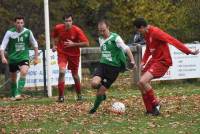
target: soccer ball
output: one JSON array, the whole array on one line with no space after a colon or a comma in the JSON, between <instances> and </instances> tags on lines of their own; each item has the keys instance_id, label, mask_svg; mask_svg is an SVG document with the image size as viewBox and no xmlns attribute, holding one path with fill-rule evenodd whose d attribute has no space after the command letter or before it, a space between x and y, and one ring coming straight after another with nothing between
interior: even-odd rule
<instances>
[{"instance_id":1,"label":"soccer ball","mask_svg":"<svg viewBox=\"0 0 200 134\"><path fill-rule=\"evenodd\" d=\"M119 102L115 102L112 104L112 108L111 111L118 114L122 114L125 113L125 105L123 103Z\"/></svg>"}]
</instances>

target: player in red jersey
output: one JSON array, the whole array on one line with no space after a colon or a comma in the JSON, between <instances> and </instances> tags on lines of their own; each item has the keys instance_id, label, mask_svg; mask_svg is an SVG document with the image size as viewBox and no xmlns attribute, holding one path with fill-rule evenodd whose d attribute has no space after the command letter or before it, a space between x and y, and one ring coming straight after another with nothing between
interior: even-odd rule
<instances>
[{"instance_id":1,"label":"player in red jersey","mask_svg":"<svg viewBox=\"0 0 200 134\"><path fill-rule=\"evenodd\" d=\"M52 37L53 46L52 50L55 51L57 50L58 56L59 74L58 85L59 95L58 102L64 102L64 92L65 78L66 64L68 67L68 69L72 71L72 75L75 82L75 87L77 95L77 100L82 100L81 90L81 86L80 81L78 74L79 61L80 55L80 47L84 47L89 46L89 42L86 36L82 30L80 28L73 24L72 14L68 14L63 17L64 22L65 23L56 25L53 30Z\"/></svg>"},{"instance_id":2,"label":"player in red jersey","mask_svg":"<svg viewBox=\"0 0 200 134\"><path fill-rule=\"evenodd\" d=\"M150 25L149 26L144 18L137 18L134 22L134 26L136 27L137 31L141 33L144 37L146 42L146 49L141 63L142 75L138 83L139 88L142 94L143 100L146 108L146 112L147 114L158 115L160 114L160 105L158 100L154 94L152 86L150 85L150 81L155 78L159 78L163 76L167 71L170 65L171 66L172 65L172 61L169 49L168 43L174 46L178 49L184 53L188 55L188 54L197 55L199 52L199 50L195 50L193 51L188 48L182 43L173 37L163 31L157 27Z\"/></svg>"}]
</instances>

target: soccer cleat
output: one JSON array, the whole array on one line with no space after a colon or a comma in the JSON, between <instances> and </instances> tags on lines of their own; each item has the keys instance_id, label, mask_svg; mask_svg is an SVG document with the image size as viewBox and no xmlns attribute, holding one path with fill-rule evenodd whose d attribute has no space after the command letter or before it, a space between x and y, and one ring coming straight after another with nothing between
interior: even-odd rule
<instances>
[{"instance_id":1,"label":"soccer cleat","mask_svg":"<svg viewBox=\"0 0 200 134\"><path fill-rule=\"evenodd\" d=\"M64 101L64 96L59 96L57 102L63 103Z\"/></svg>"},{"instance_id":2,"label":"soccer cleat","mask_svg":"<svg viewBox=\"0 0 200 134\"><path fill-rule=\"evenodd\" d=\"M161 114L160 113L161 105L157 104L159 105L154 106L153 109L151 113L153 116L157 116Z\"/></svg>"},{"instance_id":3,"label":"soccer cleat","mask_svg":"<svg viewBox=\"0 0 200 134\"><path fill-rule=\"evenodd\" d=\"M146 115L151 115L153 113L151 112L147 111L143 113Z\"/></svg>"},{"instance_id":4,"label":"soccer cleat","mask_svg":"<svg viewBox=\"0 0 200 134\"><path fill-rule=\"evenodd\" d=\"M96 110L92 108L89 112L89 114L93 114L97 111Z\"/></svg>"},{"instance_id":5,"label":"soccer cleat","mask_svg":"<svg viewBox=\"0 0 200 134\"><path fill-rule=\"evenodd\" d=\"M15 97L11 97L10 99L11 101L15 101L17 99Z\"/></svg>"},{"instance_id":6,"label":"soccer cleat","mask_svg":"<svg viewBox=\"0 0 200 134\"><path fill-rule=\"evenodd\" d=\"M78 95L77 97L77 101L82 101L84 99L82 95Z\"/></svg>"},{"instance_id":7,"label":"soccer cleat","mask_svg":"<svg viewBox=\"0 0 200 134\"><path fill-rule=\"evenodd\" d=\"M16 102L17 101L23 100L22 99L21 95L16 95L15 98Z\"/></svg>"}]
</instances>

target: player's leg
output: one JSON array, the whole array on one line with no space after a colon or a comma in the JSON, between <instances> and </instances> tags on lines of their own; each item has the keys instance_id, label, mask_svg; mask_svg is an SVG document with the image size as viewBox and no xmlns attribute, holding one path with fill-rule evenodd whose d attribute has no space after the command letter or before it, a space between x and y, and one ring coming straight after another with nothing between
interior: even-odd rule
<instances>
[{"instance_id":1,"label":"player's leg","mask_svg":"<svg viewBox=\"0 0 200 134\"><path fill-rule=\"evenodd\" d=\"M103 100L105 100L106 96L105 98L105 92L103 95L103 90L107 91L106 90L105 88L102 84L102 80L104 77L105 68L102 64L98 64L100 65L95 69L92 80L91 85L92 88L97 90L96 97L94 104L94 105L90 111L88 112L91 114L95 113L97 109ZM104 99L103 97L104 95Z\"/></svg>"},{"instance_id":2,"label":"player's leg","mask_svg":"<svg viewBox=\"0 0 200 134\"><path fill-rule=\"evenodd\" d=\"M149 112L153 114L154 115L158 115L160 114L159 109L160 111L160 106L159 102L154 93L154 91L150 84L149 84L151 80L155 78L159 78L163 76L167 71L169 67L161 63L157 62L153 63L147 69L147 70L142 76L138 84L141 90L143 97L144 103L146 103L149 107L147 108L147 112Z\"/></svg>"},{"instance_id":3,"label":"player's leg","mask_svg":"<svg viewBox=\"0 0 200 134\"><path fill-rule=\"evenodd\" d=\"M105 93L107 89L101 84L102 78L99 76L94 76L92 79L92 80L91 84L92 88L97 90L96 97L93 108L88 112L91 114L95 113L97 109L100 105L102 101L106 99L106 97Z\"/></svg>"},{"instance_id":4,"label":"player's leg","mask_svg":"<svg viewBox=\"0 0 200 134\"><path fill-rule=\"evenodd\" d=\"M149 98L147 92L152 89L151 84L150 86L150 82L153 78L152 74L147 71L148 72L143 73L143 74L140 79L138 83L139 88L141 92L144 104L146 108L146 112L149 113L153 112L152 111L152 106L150 100L149 102Z\"/></svg>"},{"instance_id":5,"label":"player's leg","mask_svg":"<svg viewBox=\"0 0 200 134\"><path fill-rule=\"evenodd\" d=\"M93 107L90 111L89 113L91 114L95 113L98 107L100 106L101 102L105 100L106 98L106 93L107 89L109 89L112 84L116 79L120 71L120 68L117 68L106 65L100 65L95 72L95 75L92 80L92 87L97 89L96 99Z\"/></svg>"},{"instance_id":6,"label":"player's leg","mask_svg":"<svg viewBox=\"0 0 200 134\"><path fill-rule=\"evenodd\" d=\"M159 78L165 75L165 74L169 68L170 67L162 62L156 62L154 63L153 63L151 67L148 71L149 72L153 75L154 78ZM160 109L161 105L160 105L158 100L155 95L154 92L153 88L149 89L146 92L147 96L148 94L148 99L151 103L152 107L152 114L155 115L159 115L160 113Z\"/></svg>"},{"instance_id":7,"label":"player's leg","mask_svg":"<svg viewBox=\"0 0 200 134\"><path fill-rule=\"evenodd\" d=\"M72 72L72 74L75 84L75 89L77 96L77 100L79 101L83 99L82 97L81 90L81 86L80 79L78 74L79 62L79 58L81 57L77 56L69 56L68 59L68 70L69 68Z\"/></svg>"},{"instance_id":8,"label":"player's leg","mask_svg":"<svg viewBox=\"0 0 200 134\"><path fill-rule=\"evenodd\" d=\"M16 82L17 78L17 72L18 68L16 64L9 64L10 79L11 81L11 97L15 97L16 93L18 95L19 94L17 90L17 80Z\"/></svg>"},{"instance_id":9,"label":"player's leg","mask_svg":"<svg viewBox=\"0 0 200 134\"><path fill-rule=\"evenodd\" d=\"M61 54L58 54L58 62L59 70L58 85L58 91L59 93L58 102L64 102L64 95L65 81L65 77L66 67L67 61L65 55Z\"/></svg>"},{"instance_id":10,"label":"player's leg","mask_svg":"<svg viewBox=\"0 0 200 134\"><path fill-rule=\"evenodd\" d=\"M19 66L18 65L20 64L9 64L9 68L11 83L11 95L13 100L20 100L21 98L20 92L19 91L17 87L17 71L19 70Z\"/></svg>"},{"instance_id":11,"label":"player's leg","mask_svg":"<svg viewBox=\"0 0 200 134\"><path fill-rule=\"evenodd\" d=\"M19 95L19 91L17 89L17 81L16 83L17 77L17 72L10 72L11 86L11 97L16 97L14 96Z\"/></svg>"},{"instance_id":12,"label":"player's leg","mask_svg":"<svg viewBox=\"0 0 200 134\"><path fill-rule=\"evenodd\" d=\"M26 78L27 72L28 74L29 65L29 61L23 61L18 64L19 68L20 76L18 82L18 89L20 93L20 95L25 85Z\"/></svg>"}]
</instances>

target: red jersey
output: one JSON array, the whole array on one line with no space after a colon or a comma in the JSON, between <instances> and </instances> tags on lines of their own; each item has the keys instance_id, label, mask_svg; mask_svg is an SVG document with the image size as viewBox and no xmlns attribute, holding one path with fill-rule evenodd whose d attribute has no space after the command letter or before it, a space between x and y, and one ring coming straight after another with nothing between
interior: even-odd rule
<instances>
[{"instance_id":1,"label":"red jersey","mask_svg":"<svg viewBox=\"0 0 200 134\"><path fill-rule=\"evenodd\" d=\"M64 47L64 43L65 41L70 40L77 43L78 42L88 42L88 40L83 31L78 27L74 25L72 25L71 29L66 29L65 25L63 24L59 24L55 26L53 31L52 36L54 38L58 38L58 44L56 44L57 46L57 51L58 53L62 53L70 56L80 56L80 48L78 47L72 47L66 48Z\"/></svg>"},{"instance_id":2,"label":"red jersey","mask_svg":"<svg viewBox=\"0 0 200 134\"><path fill-rule=\"evenodd\" d=\"M150 60L153 62L154 62L158 61L163 63L166 65L170 66L172 65L172 61L169 49L168 43L174 46L178 49L186 54L190 54L191 52L191 50L189 49L182 43L173 37L163 31L157 27L151 26L150 26L147 33L145 35L146 44L146 48L142 61L145 65L150 55L152 56Z\"/></svg>"}]
</instances>

